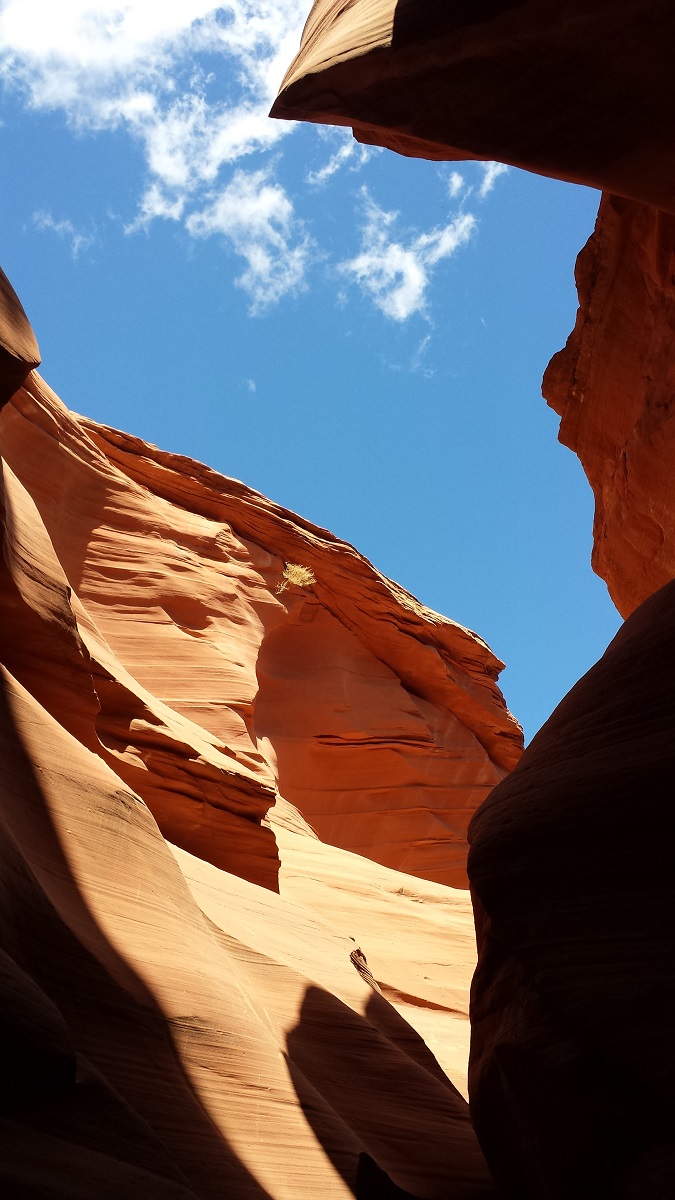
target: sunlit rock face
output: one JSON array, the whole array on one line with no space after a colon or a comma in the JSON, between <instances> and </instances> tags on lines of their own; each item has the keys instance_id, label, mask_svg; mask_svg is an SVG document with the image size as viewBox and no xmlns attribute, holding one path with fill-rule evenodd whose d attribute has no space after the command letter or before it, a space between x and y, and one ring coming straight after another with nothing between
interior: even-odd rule
<instances>
[{"instance_id":1,"label":"sunlit rock face","mask_svg":"<svg viewBox=\"0 0 675 1200\"><path fill-rule=\"evenodd\" d=\"M595 495L593 567L606 582L619 611L626 617L646 598L675 576L675 417L675 217L656 209L607 195L601 203L596 229L577 262L577 284L580 304L576 325L565 348L552 360L544 379L544 396L561 417L560 439L578 454Z\"/></svg>"},{"instance_id":2,"label":"sunlit rock face","mask_svg":"<svg viewBox=\"0 0 675 1200\"><path fill-rule=\"evenodd\" d=\"M17 392L11 363L0 420L3 554L0 573L0 1045L0 1191L7 1196L165 1197L169 1200L316 1200L316 1196L486 1200L496 1194L468 1114L468 996L476 946L465 869L469 816L519 758L522 736L495 683L501 664L477 635L432 612L380 574L352 548L233 480L69 412L34 371Z\"/></svg>"},{"instance_id":3,"label":"sunlit rock face","mask_svg":"<svg viewBox=\"0 0 675 1200\"><path fill-rule=\"evenodd\" d=\"M8 550L12 581L33 634L22 639L6 621L7 652L17 678L26 683L47 710L111 766L147 803L167 837L216 865L267 886L274 886L278 855L273 837L261 821L279 793L297 807L321 839L406 872L454 886L465 886L466 828L473 812L519 756L520 732L494 682L502 665L479 637L417 603L348 546L241 485L197 464L71 415L37 375L3 409L0 420L9 526L21 550ZM38 587L48 593L64 668L56 673L48 668L51 627L39 622L32 599ZM295 583L284 576L285 562L304 566L309 583ZM25 563L31 558L41 566L38 581Z\"/></svg>"},{"instance_id":4,"label":"sunlit rock face","mask_svg":"<svg viewBox=\"0 0 675 1200\"><path fill-rule=\"evenodd\" d=\"M675 36L675 11L669 0L569 0L562 6L534 0L484 0L447 4L431 0L356 0L348 4L316 0L306 25L300 51L284 79L272 116L352 126L356 138L420 158L497 160L655 204L675 213L672 167L672 113L675 102L671 50Z\"/></svg>"},{"instance_id":5,"label":"sunlit rock face","mask_svg":"<svg viewBox=\"0 0 675 1200\"><path fill-rule=\"evenodd\" d=\"M675 581L645 602L628 620L599 662L573 689L526 750L517 769L494 792L473 820L470 874L477 915L479 961L472 991L472 1053L470 1087L474 1122L498 1183L512 1200L569 1200L569 1196L667 1199L674 1194L675 1042L673 1035L673 997L675 993L675 887L669 834L673 796L675 691Z\"/></svg>"}]
</instances>

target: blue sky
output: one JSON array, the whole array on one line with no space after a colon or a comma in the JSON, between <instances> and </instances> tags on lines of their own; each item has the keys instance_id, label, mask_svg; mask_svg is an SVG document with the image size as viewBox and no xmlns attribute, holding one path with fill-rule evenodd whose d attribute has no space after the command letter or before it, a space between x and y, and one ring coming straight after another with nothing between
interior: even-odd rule
<instances>
[{"instance_id":1,"label":"blue sky","mask_svg":"<svg viewBox=\"0 0 675 1200\"><path fill-rule=\"evenodd\" d=\"M487 164L433 164L358 147L347 132L270 122L266 111L295 49L309 3L285 0L212 6L205 0L60 0L0 0L0 130L5 182L0 199L0 261L21 297L41 343L44 375L70 408L211 464L346 539L427 604L478 631L507 664L501 686L529 739L569 688L602 652L620 622L603 585L590 571L592 496L575 456L557 443L558 419L540 398L541 375L574 325L574 258L593 228L598 193Z\"/></svg>"}]
</instances>

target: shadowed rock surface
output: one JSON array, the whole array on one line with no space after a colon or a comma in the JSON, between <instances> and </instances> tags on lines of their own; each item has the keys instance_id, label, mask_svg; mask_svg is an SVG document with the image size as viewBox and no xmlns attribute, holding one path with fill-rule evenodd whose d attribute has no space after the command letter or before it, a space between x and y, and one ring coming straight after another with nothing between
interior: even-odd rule
<instances>
[{"instance_id":1,"label":"shadowed rock surface","mask_svg":"<svg viewBox=\"0 0 675 1200\"><path fill-rule=\"evenodd\" d=\"M567 0L563 4L539 0L474 0L442 5L435 0L356 0L347 4L316 0L306 25L300 50L285 77L271 116L351 126L357 139L418 157L448 160L475 158L502 161L543 174L585 184L647 202L674 212L672 126L675 92L671 55L675 32L675 12L669 0Z\"/></svg>"},{"instance_id":2,"label":"shadowed rock surface","mask_svg":"<svg viewBox=\"0 0 675 1200\"><path fill-rule=\"evenodd\" d=\"M526 750L517 769L493 793L471 823L470 873L477 918L479 962L472 990L472 1051L470 1084L473 1120L497 1180L514 1200L579 1197L668 1198L675 1184L675 1023L675 893L669 830L673 798L675 691L675 581L645 602L626 622L598 664L572 690Z\"/></svg>"}]
</instances>

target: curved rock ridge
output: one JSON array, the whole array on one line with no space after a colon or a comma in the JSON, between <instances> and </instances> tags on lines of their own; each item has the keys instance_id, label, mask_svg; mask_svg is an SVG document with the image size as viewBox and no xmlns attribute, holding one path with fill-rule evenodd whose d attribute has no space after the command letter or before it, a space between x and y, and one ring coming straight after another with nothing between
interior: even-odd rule
<instances>
[{"instance_id":1,"label":"curved rock ridge","mask_svg":"<svg viewBox=\"0 0 675 1200\"><path fill-rule=\"evenodd\" d=\"M466 828L471 815L520 754L521 734L495 683L501 664L478 636L421 606L348 546L241 485L195 463L69 413L37 374L0 414L0 447L5 461L9 578L6 664L51 715L110 766L150 807L165 836L200 857L258 883L275 886L277 854L274 838L261 821L279 793L299 809L321 839L413 874L455 886L465 885ZM304 587L284 578L285 562L303 564L313 582ZM44 666L58 656L59 670Z\"/></svg>"},{"instance_id":2,"label":"curved rock ridge","mask_svg":"<svg viewBox=\"0 0 675 1200\"><path fill-rule=\"evenodd\" d=\"M505 1196L525 1200L614 1197L620 1200L666 1200L674 1193L675 1046L672 1002L675 986L675 900L669 827L673 799L675 688L675 582L668 583L629 618L597 665L574 687L524 753L518 768L494 792L472 820L469 870L477 917L479 962L472 990L472 1057L470 1075L472 1114L485 1153Z\"/></svg>"},{"instance_id":3,"label":"curved rock ridge","mask_svg":"<svg viewBox=\"0 0 675 1200\"><path fill-rule=\"evenodd\" d=\"M673 405L675 391L675 217L654 208L608 195L601 204L595 231L577 261L576 277L580 305L574 330L565 349L553 358L544 377L543 392L548 402L561 417L560 440L578 454L595 495L593 567L606 580L612 598L624 617L675 575L675 425Z\"/></svg>"},{"instance_id":4,"label":"curved rock ridge","mask_svg":"<svg viewBox=\"0 0 675 1200\"><path fill-rule=\"evenodd\" d=\"M216 472L71 414L35 373L0 413L2 556L0 587L0 1191L10 1197L197 1200L315 1200L316 1195L367 1200L488 1200L497 1196L471 1123L466 1097L469 980L476 961L470 894L442 881L464 876L465 830L470 812L518 755L519 733L494 682L500 665L479 637L428 610L381 575L352 548ZM379 856L409 862L420 878L319 839L317 829L364 847L379 838Z\"/></svg>"},{"instance_id":5,"label":"curved rock ridge","mask_svg":"<svg viewBox=\"0 0 675 1200\"><path fill-rule=\"evenodd\" d=\"M286 74L271 116L351 126L357 140L387 147L404 154L431 159L495 159L545 175L586 184L675 212L671 116L675 102L675 81L670 53L675 35L675 12L669 0L568 0L562 5L533 0L480 0L442 5L435 0L315 0L304 31L300 51Z\"/></svg>"}]
</instances>

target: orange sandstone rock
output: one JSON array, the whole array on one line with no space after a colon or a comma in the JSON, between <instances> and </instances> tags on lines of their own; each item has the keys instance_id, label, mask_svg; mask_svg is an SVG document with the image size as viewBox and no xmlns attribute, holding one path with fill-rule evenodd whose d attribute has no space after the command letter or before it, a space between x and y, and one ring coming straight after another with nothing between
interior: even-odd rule
<instances>
[{"instance_id":1,"label":"orange sandstone rock","mask_svg":"<svg viewBox=\"0 0 675 1200\"><path fill-rule=\"evenodd\" d=\"M675 388L675 217L654 208L608 195L602 201L594 234L579 256L576 273L580 304L575 328L564 350L554 357L544 377L543 394L561 418L560 440L578 454L595 494L593 567L605 580L619 611L625 616L675 575L675 424L673 406Z\"/></svg>"},{"instance_id":2,"label":"orange sandstone rock","mask_svg":"<svg viewBox=\"0 0 675 1200\"><path fill-rule=\"evenodd\" d=\"M567 0L563 5L533 0L480 0L442 5L435 0L353 0L348 4L315 0L297 56L286 75L271 116L351 126L358 140L385 146L407 155L433 159L496 159L543 174L587 184L675 211L671 116L675 100L671 53L675 30L675 12L669 0L657 0L647 6L640 0Z\"/></svg>"},{"instance_id":3,"label":"orange sandstone rock","mask_svg":"<svg viewBox=\"0 0 675 1200\"><path fill-rule=\"evenodd\" d=\"M487 1200L496 1194L470 1121L466 1095L469 981L476 957L469 893L446 884L465 881L466 823L479 802L518 759L521 735L495 683L501 665L478 636L426 609L345 544L230 479L68 412L35 372L0 412L3 556L0 562L0 932L0 1189L6 1195L65 1197L274 1200L332 1197Z\"/></svg>"},{"instance_id":4,"label":"orange sandstone rock","mask_svg":"<svg viewBox=\"0 0 675 1200\"><path fill-rule=\"evenodd\" d=\"M461 887L465 883L466 828L472 812L518 757L521 735L494 682L501 665L479 637L418 604L348 546L238 484L194 463L70 415L36 375L0 417L0 446L26 505L49 560L50 587L60 595L59 644L70 665L53 681L14 636L8 651L13 667L30 673L34 693L84 744L104 755L107 762L150 806L165 836L216 865L273 887L277 860L274 838L260 823L278 791L304 814L322 839L413 874ZM284 562L306 564L316 579L308 588L283 582ZM73 687L87 713L54 692ZM30 645L37 648L41 634L32 632Z\"/></svg>"},{"instance_id":5,"label":"orange sandstone rock","mask_svg":"<svg viewBox=\"0 0 675 1200\"><path fill-rule=\"evenodd\" d=\"M474 955L468 895L405 877L317 842L309 832L279 833L289 876L288 897L253 885L166 845L147 807L102 760L63 728L5 669L0 681L2 945L0 960L3 1066L0 1100L0 1178L4 1195L195 1197L293 1200L383 1194L478 1200L494 1194L469 1121L467 1104L442 1071L430 1049L387 999L367 984L351 964L350 949L357 939L386 987L398 987L412 1006L430 1004L440 984L439 1031L446 1046L454 1022L461 1040L466 1041L466 983ZM444 973L430 965L440 954L455 961L454 990L443 992ZM358 1181L373 1176L390 1191L359 1190ZM317 908L304 904L303 887L319 895ZM395 927L399 944L388 948ZM303 856L312 860L310 881Z\"/></svg>"}]
</instances>

